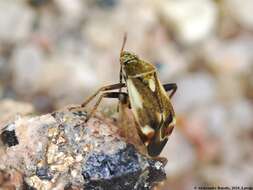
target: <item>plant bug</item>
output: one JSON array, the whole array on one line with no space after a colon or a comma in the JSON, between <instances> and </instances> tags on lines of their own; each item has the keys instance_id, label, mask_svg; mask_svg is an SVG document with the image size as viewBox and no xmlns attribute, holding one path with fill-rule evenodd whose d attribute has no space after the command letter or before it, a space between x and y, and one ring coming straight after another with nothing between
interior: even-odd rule
<instances>
[{"instance_id":1,"label":"plant bug","mask_svg":"<svg viewBox=\"0 0 253 190\"><path fill-rule=\"evenodd\" d=\"M173 96L177 89L177 85L175 83L171 83L162 85L157 76L156 68L151 64L142 60L136 55L123 50L126 42L126 34L124 38L120 54L120 83L102 87L86 100L80 107L84 107L96 96L102 91L102 94L87 117L87 120L93 115L102 99L105 98L118 98L121 103L129 104L137 124L137 130L142 141L147 148L148 154L152 157L158 156L161 152L168 140L168 136L172 133L176 122L174 110L172 105L170 99ZM112 92L109 90L115 90L119 88L118 92ZM122 88L126 88L126 92L122 92ZM166 91L172 91L168 96Z\"/></svg>"}]
</instances>

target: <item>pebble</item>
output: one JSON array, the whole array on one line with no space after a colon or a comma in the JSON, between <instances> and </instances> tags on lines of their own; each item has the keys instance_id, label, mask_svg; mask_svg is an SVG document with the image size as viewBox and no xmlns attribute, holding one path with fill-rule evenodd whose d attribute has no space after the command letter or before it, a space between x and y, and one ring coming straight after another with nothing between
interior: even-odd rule
<instances>
[{"instance_id":1,"label":"pebble","mask_svg":"<svg viewBox=\"0 0 253 190\"><path fill-rule=\"evenodd\" d=\"M202 41L208 37L213 32L215 28L217 23L218 11L216 5L213 1L209 0L183 0L179 1L169 0L165 1L161 0L157 2L158 8L163 17L166 22L167 26L170 31L173 31L179 41L184 45L190 45L195 44Z\"/></svg>"},{"instance_id":2,"label":"pebble","mask_svg":"<svg viewBox=\"0 0 253 190\"><path fill-rule=\"evenodd\" d=\"M241 25L247 29L253 30L253 21L252 16L253 4L252 0L243 0L245 1L237 0L225 0L224 3L225 8L228 10L229 16L233 18L235 20ZM238 8L239 7L241 8Z\"/></svg>"},{"instance_id":3,"label":"pebble","mask_svg":"<svg viewBox=\"0 0 253 190\"><path fill-rule=\"evenodd\" d=\"M236 128L237 132L240 133L246 132L252 130L253 130L253 110L252 103L249 101L245 99L244 99L237 102L234 102L230 107L229 105L229 110L230 122L233 123Z\"/></svg>"},{"instance_id":4,"label":"pebble","mask_svg":"<svg viewBox=\"0 0 253 190\"><path fill-rule=\"evenodd\" d=\"M27 45L19 47L15 49L14 54L12 58L13 68L13 75L15 76L13 80L13 85L16 91L20 93L21 94L30 95L28 94L33 94L40 89L38 84L39 82L42 78L42 72L44 65L43 53L40 48L33 44L27 44Z\"/></svg>"},{"instance_id":5,"label":"pebble","mask_svg":"<svg viewBox=\"0 0 253 190\"><path fill-rule=\"evenodd\" d=\"M0 42L16 43L19 41L27 39L30 37L32 30L33 21L34 17L34 13L24 2L15 0L13 1L0 1L0 5L1 9L0 14Z\"/></svg>"},{"instance_id":6,"label":"pebble","mask_svg":"<svg viewBox=\"0 0 253 190\"><path fill-rule=\"evenodd\" d=\"M252 184L252 175L244 170L243 170L240 168L226 166L222 167L221 166L217 167L212 167L214 168L207 167L203 170L200 171L201 174L204 178L204 180L210 181L214 184L220 184L220 187L225 187L238 186L238 184L242 185L242 187L250 187Z\"/></svg>"},{"instance_id":7,"label":"pebble","mask_svg":"<svg viewBox=\"0 0 253 190\"><path fill-rule=\"evenodd\" d=\"M87 10L84 9L86 8L84 5L81 0L55 0L54 2L60 11L61 13L61 23L62 21L65 26L71 26L78 25L83 18L83 12L84 14Z\"/></svg>"},{"instance_id":8,"label":"pebble","mask_svg":"<svg viewBox=\"0 0 253 190\"><path fill-rule=\"evenodd\" d=\"M214 137L223 138L223 135L226 133L227 127L226 127L229 116L226 111L226 108L223 104L217 105L219 103L212 105L205 109L200 109L198 114L197 115L198 118L198 115L202 115L203 117L206 121L205 121L208 132L209 135Z\"/></svg>"},{"instance_id":9,"label":"pebble","mask_svg":"<svg viewBox=\"0 0 253 190\"><path fill-rule=\"evenodd\" d=\"M188 171L192 170L192 166L193 167L196 160L196 156L193 148L180 133L174 131L170 138L161 155L162 157L166 157L168 159L168 163L165 167L165 170L168 178L179 175Z\"/></svg>"},{"instance_id":10,"label":"pebble","mask_svg":"<svg viewBox=\"0 0 253 190\"><path fill-rule=\"evenodd\" d=\"M215 71L220 73L221 74L236 75L247 72L251 65L251 61L253 58L251 51L253 48L253 42L250 36L244 35L240 36L240 37L223 42L217 40L210 40L210 41L204 48L203 55L210 66L214 68Z\"/></svg>"},{"instance_id":11,"label":"pebble","mask_svg":"<svg viewBox=\"0 0 253 190\"><path fill-rule=\"evenodd\" d=\"M83 101L83 97L88 94L89 90L90 89L97 85L98 81L97 77L94 72L96 71L83 61L83 57L70 55L61 56L54 56L46 58L44 52L39 47L34 44L29 44L24 46L19 47L14 51L14 55L12 59L14 77L12 82L16 92L24 96L32 99L37 109L41 110L45 110L53 104L53 106L60 107L64 106L69 103L77 102ZM63 94L66 99L62 98ZM51 101L55 99L58 101Z\"/></svg>"},{"instance_id":12,"label":"pebble","mask_svg":"<svg viewBox=\"0 0 253 190\"><path fill-rule=\"evenodd\" d=\"M215 81L210 75L203 73L198 73L194 74L189 74L178 80L177 84L179 88L178 89L173 101L175 102L175 107L178 112L187 112L187 110L193 109L199 106L203 106L203 105L207 106L212 103L215 98L216 94L216 85Z\"/></svg>"}]
</instances>

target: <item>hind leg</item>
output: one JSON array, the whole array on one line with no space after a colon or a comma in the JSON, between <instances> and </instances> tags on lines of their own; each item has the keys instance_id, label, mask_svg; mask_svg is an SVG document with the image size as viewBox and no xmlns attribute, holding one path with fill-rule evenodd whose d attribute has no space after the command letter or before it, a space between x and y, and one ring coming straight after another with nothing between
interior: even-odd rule
<instances>
[{"instance_id":1,"label":"hind leg","mask_svg":"<svg viewBox=\"0 0 253 190\"><path fill-rule=\"evenodd\" d=\"M175 83L167 83L169 84L164 84L163 86L166 92L167 91L172 91L169 96L171 98L175 93L177 89L177 84Z\"/></svg>"}]
</instances>

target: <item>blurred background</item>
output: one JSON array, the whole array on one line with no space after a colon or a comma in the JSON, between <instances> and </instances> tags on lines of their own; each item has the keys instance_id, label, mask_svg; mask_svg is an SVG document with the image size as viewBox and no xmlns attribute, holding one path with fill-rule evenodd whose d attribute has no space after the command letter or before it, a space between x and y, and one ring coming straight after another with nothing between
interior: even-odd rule
<instances>
[{"instance_id":1,"label":"blurred background","mask_svg":"<svg viewBox=\"0 0 253 190\"><path fill-rule=\"evenodd\" d=\"M0 122L6 120L16 112L25 113L33 112L40 113L46 113L73 104L80 103L100 86L119 82L119 55L124 33L128 34L126 49L136 53L143 59L154 64L158 70L162 83L177 82L178 90L172 100L177 116L178 123L162 154L169 160L166 169L168 179L161 189L186 190L192 189L196 186L253 186L253 24L253 0L147 0L13 0L9 1L0 0ZM100 109L104 107L115 107L117 101L104 101Z\"/></svg>"}]
</instances>

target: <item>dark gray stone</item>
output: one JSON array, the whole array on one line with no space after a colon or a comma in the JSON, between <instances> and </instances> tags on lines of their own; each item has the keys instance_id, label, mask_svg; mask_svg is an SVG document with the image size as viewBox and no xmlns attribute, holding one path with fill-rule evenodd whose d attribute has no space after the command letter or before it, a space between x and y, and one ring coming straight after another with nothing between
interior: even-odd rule
<instances>
[{"instance_id":1,"label":"dark gray stone","mask_svg":"<svg viewBox=\"0 0 253 190\"><path fill-rule=\"evenodd\" d=\"M135 148L131 145L127 145L126 147L115 154L111 155L101 153L97 154L95 153L91 154L85 163L82 174L86 182L84 188L92 190L127 190L131 189L135 190L148 190L152 188L155 183L164 180L166 176L162 162L150 159L138 153Z\"/></svg>"}]
</instances>

